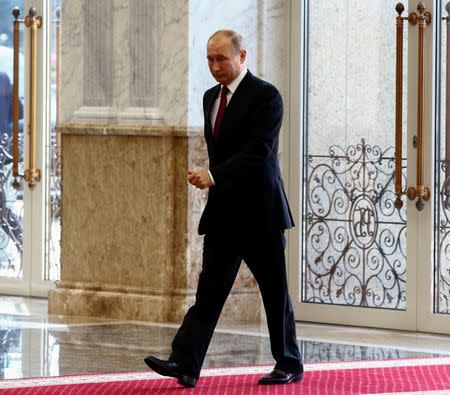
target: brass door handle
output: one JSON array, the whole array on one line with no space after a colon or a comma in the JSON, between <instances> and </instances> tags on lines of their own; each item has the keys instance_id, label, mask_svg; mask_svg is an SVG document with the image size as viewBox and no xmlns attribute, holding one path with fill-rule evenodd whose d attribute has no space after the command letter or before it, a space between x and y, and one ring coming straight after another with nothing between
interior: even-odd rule
<instances>
[{"instance_id":1,"label":"brass door handle","mask_svg":"<svg viewBox=\"0 0 450 395\"><path fill-rule=\"evenodd\" d=\"M401 2L396 5L396 10L398 14L396 18L396 104L395 127L395 191L396 197L395 206L397 209L401 209L403 205L403 201L401 197L403 193L402 184L402 162L403 158L402 151L402 124L403 120L402 115L403 80L403 33L404 19L401 15L405 8Z\"/></svg>"},{"instance_id":2,"label":"brass door handle","mask_svg":"<svg viewBox=\"0 0 450 395\"><path fill-rule=\"evenodd\" d=\"M19 21L20 12L19 8L15 7L12 12L14 17L13 26L13 46L14 50L13 71L13 175L14 177L13 186L16 190L20 188L20 184L16 178L20 176L19 171L19 45L20 19Z\"/></svg>"},{"instance_id":3,"label":"brass door handle","mask_svg":"<svg viewBox=\"0 0 450 395\"><path fill-rule=\"evenodd\" d=\"M16 6L12 11L14 18L14 66L13 89L13 173L14 179L13 186L18 189L20 185L17 180L17 177L23 177L27 182L30 189L34 188L41 178L41 171L35 167L36 135L36 38L37 29L42 26L42 18L36 16L37 14L35 7L31 7L28 14L23 21L19 19L20 11ZM30 69L29 82L30 86L29 95L29 123L28 127L29 137L29 169L25 170L23 175L19 175L19 77L19 31L21 22L24 22L25 26L30 28Z\"/></svg>"},{"instance_id":4,"label":"brass door handle","mask_svg":"<svg viewBox=\"0 0 450 395\"><path fill-rule=\"evenodd\" d=\"M425 10L424 4L420 1L417 7L418 13L414 12L410 13L408 17L401 17L404 7L402 3L397 4L396 9L398 16L396 17L397 33L396 60L396 115L395 119L396 131L395 168L395 191L396 197L395 206L399 209L404 205L400 195L404 194L402 187L402 98L403 91L402 89L403 71L403 21L406 20L412 25L418 25L418 89L417 112L417 160L416 187L412 186L407 189L406 195L411 201L417 198L416 207L420 212L424 207L424 202L429 200L430 196L430 189L423 185L423 130L424 108L424 34L426 26L430 25L432 20L431 13Z\"/></svg>"}]
</instances>

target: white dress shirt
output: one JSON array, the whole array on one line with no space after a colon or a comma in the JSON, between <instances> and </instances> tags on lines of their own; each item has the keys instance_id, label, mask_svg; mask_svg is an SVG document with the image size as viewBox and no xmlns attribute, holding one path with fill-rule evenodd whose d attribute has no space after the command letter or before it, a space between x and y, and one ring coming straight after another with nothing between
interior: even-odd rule
<instances>
[{"instance_id":1,"label":"white dress shirt","mask_svg":"<svg viewBox=\"0 0 450 395\"><path fill-rule=\"evenodd\" d=\"M232 96L241 82L245 76L247 72L247 68L245 66L244 68L237 78L227 85L227 87L229 91L227 95L227 107L232 97ZM222 89L222 86L219 94L215 100L212 107L211 114L211 122L212 128L214 128L215 120L217 116L218 111L220 102L220 93Z\"/></svg>"}]
</instances>

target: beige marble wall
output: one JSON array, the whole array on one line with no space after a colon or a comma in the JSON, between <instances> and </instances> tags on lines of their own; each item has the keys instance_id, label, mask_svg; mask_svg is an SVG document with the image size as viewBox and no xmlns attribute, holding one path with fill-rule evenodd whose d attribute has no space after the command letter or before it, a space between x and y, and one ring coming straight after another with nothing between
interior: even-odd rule
<instances>
[{"instance_id":1,"label":"beige marble wall","mask_svg":"<svg viewBox=\"0 0 450 395\"><path fill-rule=\"evenodd\" d=\"M102 125L62 125L58 128L62 134L62 208L61 277L56 289L49 294L49 312L56 314L83 315L125 319L170 322L180 322L187 309L193 302L202 260L202 237L197 235L197 226L206 198L205 192L191 187L186 180L186 168L205 166L206 152L202 131L171 127L141 127ZM259 319L260 305L258 290L249 270L243 266L223 313L223 320L255 321Z\"/></svg>"}]
</instances>

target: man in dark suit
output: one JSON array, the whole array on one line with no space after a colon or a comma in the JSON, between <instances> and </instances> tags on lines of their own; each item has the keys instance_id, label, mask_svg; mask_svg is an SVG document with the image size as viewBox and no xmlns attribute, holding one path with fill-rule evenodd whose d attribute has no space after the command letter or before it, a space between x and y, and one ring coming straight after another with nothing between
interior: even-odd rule
<instances>
[{"instance_id":1,"label":"man in dark suit","mask_svg":"<svg viewBox=\"0 0 450 395\"><path fill-rule=\"evenodd\" d=\"M207 57L210 71L219 84L205 92L203 101L205 138L207 143L210 168L188 172L188 182L200 189L209 188L208 200L199 225L199 233L204 235L203 266L200 274L195 304L188 311L172 343L172 353L167 361L151 356L144 359L150 368L162 375L178 378L178 382L187 387L194 387L198 379L203 361L221 311L233 284L242 260L246 262L258 283L266 312L272 354L276 362L274 370L259 380L259 384L285 384L303 380L303 366L297 344L293 310L288 291L284 252L285 246L284 230L294 226L291 214L284 190L278 160L278 147L283 108L281 96L274 86L252 75L245 66L246 54L241 36L234 31L222 30L211 35L207 45Z\"/></svg>"}]
</instances>

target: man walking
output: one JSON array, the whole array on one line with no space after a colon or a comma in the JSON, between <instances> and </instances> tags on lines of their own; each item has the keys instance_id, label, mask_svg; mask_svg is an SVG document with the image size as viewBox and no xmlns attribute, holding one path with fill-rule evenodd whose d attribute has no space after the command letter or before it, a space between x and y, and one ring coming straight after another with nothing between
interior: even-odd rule
<instances>
[{"instance_id":1,"label":"man walking","mask_svg":"<svg viewBox=\"0 0 450 395\"><path fill-rule=\"evenodd\" d=\"M242 38L238 33L230 30L220 30L210 37L207 44L207 56L210 72L219 84L208 90L203 99L205 137L207 144L210 169L188 171L188 181L194 186L201 189L209 188L208 200L199 225L199 234L205 234L202 270L200 274L195 304L188 311L172 343L172 353L167 361L151 356L145 358L146 364L159 374L177 378L179 383L186 387L194 387L198 379L205 355L223 306L232 287L242 260L245 261L258 283L266 312L272 354L276 362L274 370L259 379L259 384L285 384L303 380L303 366L297 344L293 310L288 291L284 252L285 246L284 231L294 226L292 217L283 187L278 160L279 133L282 121L283 107L281 96L274 86L252 75L245 66L246 54Z\"/></svg>"}]
</instances>

